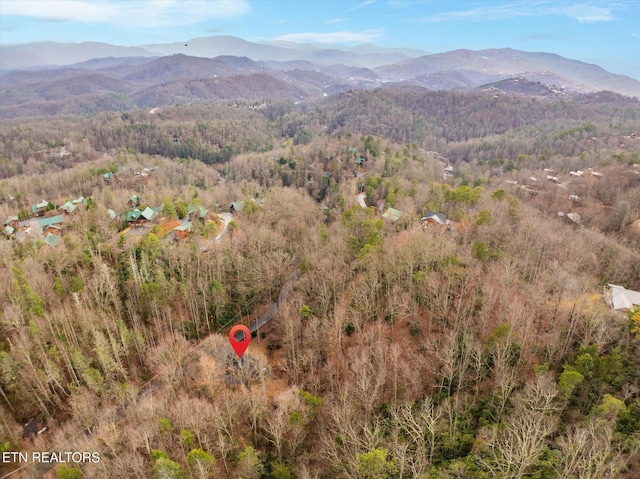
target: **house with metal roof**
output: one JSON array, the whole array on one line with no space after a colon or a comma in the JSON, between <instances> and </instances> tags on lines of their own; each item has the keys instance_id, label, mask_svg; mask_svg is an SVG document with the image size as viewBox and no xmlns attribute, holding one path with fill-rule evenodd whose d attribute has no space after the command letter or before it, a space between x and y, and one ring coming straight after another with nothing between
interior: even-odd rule
<instances>
[{"instance_id":1,"label":"house with metal roof","mask_svg":"<svg viewBox=\"0 0 640 479\"><path fill-rule=\"evenodd\" d=\"M435 226L439 226L447 230L451 230L451 223L445 214L431 211L425 212L420 221L424 229Z\"/></svg>"},{"instance_id":2,"label":"house with metal roof","mask_svg":"<svg viewBox=\"0 0 640 479\"><path fill-rule=\"evenodd\" d=\"M67 214L72 214L76 212L77 212L77 206L70 201L68 201L58 208L58 211L61 211Z\"/></svg>"},{"instance_id":3,"label":"house with metal roof","mask_svg":"<svg viewBox=\"0 0 640 479\"><path fill-rule=\"evenodd\" d=\"M155 210L150 207L147 207L141 212L140 217L145 219L147 221L152 221L156 218L158 214Z\"/></svg>"},{"instance_id":4,"label":"house with metal roof","mask_svg":"<svg viewBox=\"0 0 640 479\"><path fill-rule=\"evenodd\" d=\"M31 209L32 215L36 216L40 216L44 214L46 212L49 205L49 201L43 199L40 203L33 204Z\"/></svg>"},{"instance_id":5,"label":"house with metal roof","mask_svg":"<svg viewBox=\"0 0 640 479\"><path fill-rule=\"evenodd\" d=\"M208 210L205 208L201 206L191 206L188 211L188 217L190 221L200 220L204 221L206 218L208 214Z\"/></svg>"},{"instance_id":6,"label":"house with metal roof","mask_svg":"<svg viewBox=\"0 0 640 479\"><path fill-rule=\"evenodd\" d=\"M140 205L140 199L138 196L134 195L126 200L125 203L130 210L138 209L137 208L137 206Z\"/></svg>"},{"instance_id":7,"label":"house with metal roof","mask_svg":"<svg viewBox=\"0 0 640 479\"><path fill-rule=\"evenodd\" d=\"M233 215L235 215L243 209L244 205L244 201L237 201L231 203L229 210Z\"/></svg>"},{"instance_id":8,"label":"house with metal roof","mask_svg":"<svg viewBox=\"0 0 640 479\"><path fill-rule=\"evenodd\" d=\"M191 221L181 225L173 229L174 235L174 239L177 240L183 240L187 238L191 230L192 225Z\"/></svg>"},{"instance_id":9,"label":"house with metal roof","mask_svg":"<svg viewBox=\"0 0 640 479\"><path fill-rule=\"evenodd\" d=\"M448 217L444 214L431 211L426 211L422 217L420 222L438 223L436 224L445 225L448 221Z\"/></svg>"},{"instance_id":10,"label":"house with metal roof","mask_svg":"<svg viewBox=\"0 0 640 479\"><path fill-rule=\"evenodd\" d=\"M64 215L57 215L46 218L43 218L37 222L42 234L45 234L45 232L48 228L53 227L59 230L61 228L64 221Z\"/></svg>"},{"instance_id":11,"label":"house with metal roof","mask_svg":"<svg viewBox=\"0 0 640 479\"><path fill-rule=\"evenodd\" d=\"M128 223L133 223L138 221L142 212L138 209L136 207L136 209L129 211L123 215L123 219Z\"/></svg>"},{"instance_id":12,"label":"house with metal roof","mask_svg":"<svg viewBox=\"0 0 640 479\"><path fill-rule=\"evenodd\" d=\"M640 292L638 291L630 290L618 285L608 284L608 288L605 288L604 295L605 299L609 306L616 310L627 309L632 309L637 306L640 306Z\"/></svg>"},{"instance_id":13,"label":"house with metal roof","mask_svg":"<svg viewBox=\"0 0 640 479\"><path fill-rule=\"evenodd\" d=\"M58 246L61 242L61 238L60 235L53 234L52 232L48 232L45 236L44 239L45 243L49 246L54 247Z\"/></svg>"},{"instance_id":14,"label":"house with metal roof","mask_svg":"<svg viewBox=\"0 0 640 479\"><path fill-rule=\"evenodd\" d=\"M402 216L402 212L396 209L392 208L387 208L387 210L382 215L382 217L390 221L395 222L399 220Z\"/></svg>"},{"instance_id":15,"label":"house with metal roof","mask_svg":"<svg viewBox=\"0 0 640 479\"><path fill-rule=\"evenodd\" d=\"M10 216L3 222L3 226L10 226L15 229L19 228L20 226L20 222L18 216Z\"/></svg>"}]
</instances>

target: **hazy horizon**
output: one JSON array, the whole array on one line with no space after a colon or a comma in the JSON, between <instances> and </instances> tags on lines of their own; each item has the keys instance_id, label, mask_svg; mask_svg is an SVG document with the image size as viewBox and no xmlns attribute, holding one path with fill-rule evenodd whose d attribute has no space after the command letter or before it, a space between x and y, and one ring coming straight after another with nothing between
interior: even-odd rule
<instances>
[{"instance_id":1,"label":"hazy horizon","mask_svg":"<svg viewBox=\"0 0 640 479\"><path fill-rule=\"evenodd\" d=\"M122 46L137 46L188 41L195 38L227 35L258 43L289 42L318 44L328 48L372 44L383 48L414 49L433 54L459 49L479 50L495 48L510 48L530 52L547 52L599 66L611 72L640 79L640 1L587 1L577 2L545 1L515 2L511 1L475 2L380 0L315 2L237 0L176 2L155 0L144 0L127 2L74 0L30 1L5 0L0 3L0 45L5 46L46 41L64 43L101 42Z\"/></svg>"}]
</instances>

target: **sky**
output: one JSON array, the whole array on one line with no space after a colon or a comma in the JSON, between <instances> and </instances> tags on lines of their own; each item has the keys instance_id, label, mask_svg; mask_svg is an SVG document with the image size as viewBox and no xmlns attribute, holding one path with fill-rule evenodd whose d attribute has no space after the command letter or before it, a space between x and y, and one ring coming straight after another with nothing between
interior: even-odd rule
<instances>
[{"instance_id":1,"label":"sky","mask_svg":"<svg viewBox=\"0 0 640 479\"><path fill-rule=\"evenodd\" d=\"M509 47L518 50L555 53L565 57L599 65L609 71L640 79L640 0L506 0L502 1L367 0L35 0L0 0L0 46L43 41L68 42L96 41L126 46L187 41L193 38L220 35L232 35L254 42L290 41L322 44L328 47L337 44L353 46L368 42L383 47L418 49L428 53L438 53L462 48L474 50Z\"/></svg>"}]
</instances>

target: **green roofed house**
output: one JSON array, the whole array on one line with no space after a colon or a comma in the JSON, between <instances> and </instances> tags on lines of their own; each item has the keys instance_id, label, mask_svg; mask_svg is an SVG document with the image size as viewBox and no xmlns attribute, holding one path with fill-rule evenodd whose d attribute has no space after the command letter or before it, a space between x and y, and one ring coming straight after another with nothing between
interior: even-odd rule
<instances>
[{"instance_id":1,"label":"green roofed house","mask_svg":"<svg viewBox=\"0 0 640 479\"><path fill-rule=\"evenodd\" d=\"M10 216L4 221L3 225L6 226L10 226L15 229L19 228L20 224L18 216Z\"/></svg>"},{"instance_id":2,"label":"green roofed house","mask_svg":"<svg viewBox=\"0 0 640 479\"><path fill-rule=\"evenodd\" d=\"M367 160L365 158L359 157L360 158L356 158L355 162L357 166L364 166Z\"/></svg>"},{"instance_id":3,"label":"green roofed house","mask_svg":"<svg viewBox=\"0 0 640 479\"><path fill-rule=\"evenodd\" d=\"M61 241L61 237L50 232L45 235L44 240L47 245L53 247L55 247L59 245Z\"/></svg>"},{"instance_id":4,"label":"green roofed house","mask_svg":"<svg viewBox=\"0 0 640 479\"><path fill-rule=\"evenodd\" d=\"M138 209L136 208L135 210L129 211L124 215L123 214L123 219L128 223L133 223L138 221L142 212Z\"/></svg>"},{"instance_id":5,"label":"green roofed house","mask_svg":"<svg viewBox=\"0 0 640 479\"><path fill-rule=\"evenodd\" d=\"M110 209L108 209L107 212L111 220L115 220L117 216L117 214L114 210Z\"/></svg>"},{"instance_id":6,"label":"green roofed house","mask_svg":"<svg viewBox=\"0 0 640 479\"><path fill-rule=\"evenodd\" d=\"M139 197L134 195L126 200L126 204L129 209L132 210L137 209L137 207L140 203L140 199Z\"/></svg>"},{"instance_id":7,"label":"green roofed house","mask_svg":"<svg viewBox=\"0 0 640 479\"><path fill-rule=\"evenodd\" d=\"M41 229L42 233L44 234L48 227L54 227L59 229L64 221L64 215L56 215L48 218L44 218L38 221L38 225Z\"/></svg>"},{"instance_id":8,"label":"green roofed house","mask_svg":"<svg viewBox=\"0 0 640 479\"><path fill-rule=\"evenodd\" d=\"M46 211L49 205L49 201L45 200L43 200L39 203L35 204L32 205L31 211L34 216L39 216L43 215Z\"/></svg>"},{"instance_id":9,"label":"green roofed house","mask_svg":"<svg viewBox=\"0 0 640 479\"><path fill-rule=\"evenodd\" d=\"M85 198L82 196L81 196L76 199L71 200L71 203L75 205L82 204L86 206L87 204L87 198Z\"/></svg>"},{"instance_id":10,"label":"green roofed house","mask_svg":"<svg viewBox=\"0 0 640 479\"><path fill-rule=\"evenodd\" d=\"M151 221L157 217L158 213L153 209L149 207L147 207L141 212L140 216L146 220Z\"/></svg>"},{"instance_id":11,"label":"green roofed house","mask_svg":"<svg viewBox=\"0 0 640 479\"><path fill-rule=\"evenodd\" d=\"M234 215L235 215L240 211L244 209L245 204L246 204L244 200L243 201L233 202L230 207L229 211ZM250 201L259 207L263 206L264 202L262 199L254 198L250 198L249 202Z\"/></svg>"},{"instance_id":12,"label":"green roofed house","mask_svg":"<svg viewBox=\"0 0 640 479\"><path fill-rule=\"evenodd\" d=\"M243 209L244 205L244 201L239 201L231 203L230 209L229 209L232 214L235 215Z\"/></svg>"},{"instance_id":13,"label":"green roofed house","mask_svg":"<svg viewBox=\"0 0 640 479\"><path fill-rule=\"evenodd\" d=\"M177 227L173 229L174 235L174 239L177 240L182 240L186 239L188 235L191 230L192 225L191 221Z\"/></svg>"},{"instance_id":14,"label":"green roofed house","mask_svg":"<svg viewBox=\"0 0 640 479\"><path fill-rule=\"evenodd\" d=\"M7 237L11 237L16 229L11 226L12 225L6 225L3 231L3 232Z\"/></svg>"},{"instance_id":15,"label":"green roofed house","mask_svg":"<svg viewBox=\"0 0 640 479\"><path fill-rule=\"evenodd\" d=\"M109 172L108 172L103 175L104 179L106 182L110 182L113 178L113 173Z\"/></svg>"},{"instance_id":16,"label":"green roofed house","mask_svg":"<svg viewBox=\"0 0 640 479\"><path fill-rule=\"evenodd\" d=\"M67 214L71 214L77 211L77 206L70 201L68 201L60 207L57 209Z\"/></svg>"},{"instance_id":17,"label":"green roofed house","mask_svg":"<svg viewBox=\"0 0 640 479\"><path fill-rule=\"evenodd\" d=\"M205 208L201 206L196 206L198 207L190 207L188 213L188 217L190 221L201 220L205 220L208 214L208 210Z\"/></svg>"},{"instance_id":18,"label":"green roofed house","mask_svg":"<svg viewBox=\"0 0 640 479\"><path fill-rule=\"evenodd\" d=\"M384 218L393 222L398 221L401 217L403 213L400 211L396 209L392 208L388 208L382 216Z\"/></svg>"}]
</instances>

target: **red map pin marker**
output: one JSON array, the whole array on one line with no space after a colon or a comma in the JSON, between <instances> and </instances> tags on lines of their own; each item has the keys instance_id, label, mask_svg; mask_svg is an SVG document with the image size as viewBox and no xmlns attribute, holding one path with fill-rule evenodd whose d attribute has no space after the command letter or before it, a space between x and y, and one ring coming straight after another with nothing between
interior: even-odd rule
<instances>
[{"instance_id":1,"label":"red map pin marker","mask_svg":"<svg viewBox=\"0 0 640 479\"><path fill-rule=\"evenodd\" d=\"M237 355L241 358L245 352L250 342L251 336L250 332L247 326L243 325L235 325L230 331L229 336L229 340L233 349Z\"/></svg>"}]
</instances>

